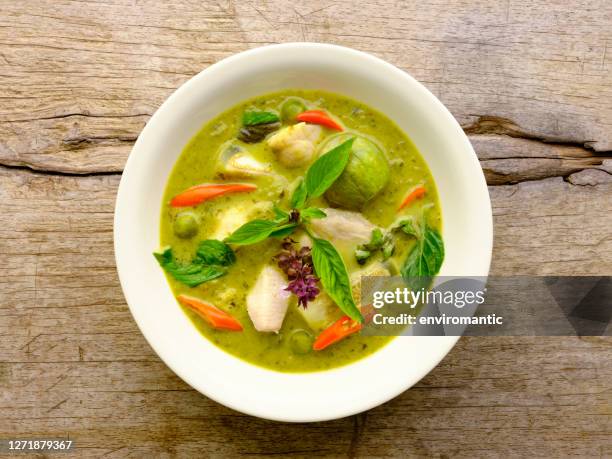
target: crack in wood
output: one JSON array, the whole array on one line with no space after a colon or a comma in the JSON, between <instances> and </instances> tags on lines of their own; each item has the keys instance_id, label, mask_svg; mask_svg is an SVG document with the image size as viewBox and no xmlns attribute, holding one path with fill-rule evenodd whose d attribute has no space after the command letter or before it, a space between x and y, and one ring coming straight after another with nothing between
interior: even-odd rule
<instances>
[{"instance_id":1,"label":"crack in wood","mask_svg":"<svg viewBox=\"0 0 612 459\"><path fill-rule=\"evenodd\" d=\"M113 176L120 175L124 172L120 170L96 171L92 172L88 171L78 172L72 172L50 169L39 169L33 164L22 162L16 163L8 162L0 163L0 168L30 173L40 175L51 176L74 177L84 177L107 176Z\"/></svg>"},{"instance_id":2,"label":"crack in wood","mask_svg":"<svg viewBox=\"0 0 612 459\"><path fill-rule=\"evenodd\" d=\"M573 185L593 185L608 181L603 174L612 175L612 151L596 151L592 147L596 142L587 140L578 142L560 138L551 138L532 134L509 119L495 116L479 116L475 122L463 128L477 150L483 171L489 186L509 185L558 177ZM41 174L74 177L117 175L122 173L121 166L107 170L79 170L77 166L67 169L60 165L50 167L36 164L36 161L14 161L6 159L0 162L0 167L26 171ZM62 143L68 151L85 149L92 145L119 144L132 145L137 138L137 134L120 135L78 136L63 139ZM39 119L57 119L77 116L101 118L106 116L83 113L68 113L63 115ZM518 145L507 145L507 138L517 139ZM603 171L598 178L591 173L584 175L590 170ZM569 178L575 174L583 174L576 180ZM149 116L141 113L123 117ZM500 145L506 149L497 147L496 140L503 141ZM533 147L528 143L520 144L520 142L534 142Z\"/></svg>"},{"instance_id":3,"label":"crack in wood","mask_svg":"<svg viewBox=\"0 0 612 459\"><path fill-rule=\"evenodd\" d=\"M52 385L48 387L45 391L49 391L56 387L57 385L64 381L64 380L68 377L64 374L60 376L57 381L55 381Z\"/></svg>"},{"instance_id":4,"label":"crack in wood","mask_svg":"<svg viewBox=\"0 0 612 459\"><path fill-rule=\"evenodd\" d=\"M595 169L585 169L571 174L565 177L563 177L564 181L576 186L595 186L604 183L612 182L612 174L609 170Z\"/></svg>"},{"instance_id":5,"label":"crack in wood","mask_svg":"<svg viewBox=\"0 0 612 459\"><path fill-rule=\"evenodd\" d=\"M32 338L23 346L19 349L24 350L25 348L25 353L29 355L30 353L31 355L30 346L37 338L38 338L43 334L39 333Z\"/></svg>"},{"instance_id":6,"label":"crack in wood","mask_svg":"<svg viewBox=\"0 0 612 459\"><path fill-rule=\"evenodd\" d=\"M483 134L494 135L500 135L530 140L544 143L550 145L554 145L580 148L596 154L608 155L612 155L612 150L596 150L594 146L598 140L585 140L577 141L572 139L561 137L542 136L528 131L519 126L510 119L496 116L484 115L469 115L472 116L478 116L477 120L468 126L462 126L462 128L467 135Z\"/></svg>"},{"instance_id":7,"label":"crack in wood","mask_svg":"<svg viewBox=\"0 0 612 459\"><path fill-rule=\"evenodd\" d=\"M63 142L61 143L72 146L76 145L80 147L84 144L91 144L103 142L125 142L134 143L137 139L139 135L128 135L124 136L80 136L67 138L61 141Z\"/></svg>"},{"instance_id":8,"label":"crack in wood","mask_svg":"<svg viewBox=\"0 0 612 459\"><path fill-rule=\"evenodd\" d=\"M600 169L595 167L579 168L572 169L565 173L548 173L544 172L539 174L535 174L531 176L517 176L510 174L504 174L486 167L482 166L488 186L499 186L516 185L521 183L547 180L553 178L561 178L566 182L572 185L582 186L585 185L595 185L603 183L612 182L612 173L604 169ZM592 181L589 183L582 183L582 180L575 180L574 178L577 174L581 174L590 171L598 171L606 177L599 180Z\"/></svg>"},{"instance_id":9,"label":"crack in wood","mask_svg":"<svg viewBox=\"0 0 612 459\"><path fill-rule=\"evenodd\" d=\"M68 401L68 398L66 398L50 408L50 409L47 410L46 413L49 413L54 410L58 408L62 405Z\"/></svg>"},{"instance_id":10,"label":"crack in wood","mask_svg":"<svg viewBox=\"0 0 612 459\"><path fill-rule=\"evenodd\" d=\"M366 411L359 414L353 416L353 429L347 453L347 456L351 458L358 457L358 451L361 440L363 438L365 431L367 422L368 412Z\"/></svg>"},{"instance_id":11,"label":"crack in wood","mask_svg":"<svg viewBox=\"0 0 612 459\"><path fill-rule=\"evenodd\" d=\"M557 158L537 157L527 157L501 157L490 159L481 160L481 165L487 181L488 186L496 186L513 185L525 182L544 180L551 178L560 177L573 185L581 185L581 183L571 180L571 176L580 173L592 170L596 170L606 174L612 176L611 172L605 168L599 168L605 160L612 160L612 156L603 157L600 161L594 163L589 167L579 167L571 168L568 172L560 174L551 172L544 170L531 176L523 176L504 173L487 166L488 163L500 162L506 160L519 160L526 161L539 159L544 160L553 161ZM70 171L51 169L41 169L33 164L24 162L14 163L6 161L7 162L0 162L0 168L31 173L33 174L49 176L72 177L116 176L122 174L123 170L89 171Z\"/></svg>"},{"instance_id":12,"label":"crack in wood","mask_svg":"<svg viewBox=\"0 0 612 459\"><path fill-rule=\"evenodd\" d=\"M126 118L147 117L151 117L152 115L148 113L124 114L96 114L80 112L75 112L73 113L68 113L48 116L36 118L26 118L16 119L2 120L3 123L14 123L29 122L62 119L73 117L96 118Z\"/></svg>"}]
</instances>

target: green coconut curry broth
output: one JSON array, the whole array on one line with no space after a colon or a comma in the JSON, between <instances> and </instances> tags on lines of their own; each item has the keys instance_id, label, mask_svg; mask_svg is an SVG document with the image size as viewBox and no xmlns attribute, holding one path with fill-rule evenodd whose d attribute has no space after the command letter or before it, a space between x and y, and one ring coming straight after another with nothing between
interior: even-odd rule
<instances>
[{"instance_id":1,"label":"green coconut curry broth","mask_svg":"<svg viewBox=\"0 0 612 459\"><path fill-rule=\"evenodd\" d=\"M296 181L305 174L307 167L287 168L281 164L265 141L243 145L255 159L273 166L273 175L246 179L220 178L218 171L218 153L226 142L235 139L245 110L271 110L278 112L280 105L289 97L299 97L312 107L323 109L341 120L349 133L358 133L374 140L385 153L390 165L390 179L387 186L363 207L362 214L375 225L388 228L397 218L397 208L408 190L417 185L424 185L428 194L403 211L402 215L418 217L425 213L428 224L433 228L440 229L441 219L435 184L427 167L414 145L396 125L383 115L360 103L345 97L320 91L291 90L263 96L247 101L221 114L207 123L185 148L174 167L167 184L161 218L161 246L171 246L176 260L188 262L202 240L214 238L220 216L230 207L249 208L249 218L274 218L271 202L288 210L291 191ZM309 326L298 311L296 299L292 297L279 333L262 333L254 328L247 311L246 298L263 266L276 263L272 259L280 250L280 239L271 238L256 244L233 247L237 259L226 275L191 288L167 275L170 285L175 295L186 294L213 304L234 316L243 326L243 332L217 330L191 310L183 308L200 332L222 349L249 362L275 370L287 372L316 371L344 365L371 354L389 342L392 338L353 334L323 350L297 354L290 349L289 338L294 330L309 330ZM178 238L174 232L175 217L186 209L167 206L172 197L199 183L245 182L257 184L257 191L225 195L187 209L197 214L199 226L197 234L189 239ZM391 262L399 266L416 241L399 237ZM336 244L350 273L361 268L355 260L354 246ZM337 135L332 129L322 129L325 136ZM321 207L329 206L322 197L315 201Z\"/></svg>"}]
</instances>

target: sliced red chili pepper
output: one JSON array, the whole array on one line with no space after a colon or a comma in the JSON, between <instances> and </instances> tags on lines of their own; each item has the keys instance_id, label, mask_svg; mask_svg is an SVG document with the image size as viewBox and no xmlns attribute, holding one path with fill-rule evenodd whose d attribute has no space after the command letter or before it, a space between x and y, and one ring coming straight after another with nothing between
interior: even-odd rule
<instances>
[{"instance_id":1,"label":"sliced red chili pepper","mask_svg":"<svg viewBox=\"0 0 612 459\"><path fill-rule=\"evenodd\" d=\"M421 198L426 194L426 190L424 186L418 186L412 190L404 199L398 209L398 211L401 210L410 204L417 199Z\"/></svg>"},{"instance_id":2,"label":"sliced red chili pepper","mask_svg":"<svg viewBox=\"0 0 612 459\"><path fill-rule=\"evenodd\" d=\"M210 200L222 195L230 193L243 192L256 190L257 186L250 184L204 184L194 186L177 195L169 202L172 207L177 207L194 206L208 200Z\"/></svg>"},{"instance_id":3,"label":"sliced red chili pepper","mask_svg":"<svg viewBox=\"0 0 612 459\"><path fill-rule=\"evenodd\" d=\"M335 130L342 131L345 129L334 120L325 112L321 110L308 110L303 112L296 116L296 119L299 121L308 123L321 125Z\"/></svg>"},{"instance_id":4,"label":"sliced red chili pepper","mask_svg":"<svg viewBox=\"0 0 612 459\"><path fill-rule=\"evenodd\" d=\"M242 331L243 329L242 325L236 319L226 312L213 305L204 302L196 298L185 295L179 295L178 300L184 305L188 307L202 317L213 327L219 329L234 331Z\"/></svg>"},{"instance_id":5,"label":"sliced red chili pepper","mask_svg":"<svg viewBox=\"0 0 612 459\"><path fill-rule=\"evenodd\" d=\"M317 351L322 350L331 345L362 329L362 324L354 320L347 316L343 316L326 329L322 331L313 343L313 350Z\"/></svg>"}]
</instances>

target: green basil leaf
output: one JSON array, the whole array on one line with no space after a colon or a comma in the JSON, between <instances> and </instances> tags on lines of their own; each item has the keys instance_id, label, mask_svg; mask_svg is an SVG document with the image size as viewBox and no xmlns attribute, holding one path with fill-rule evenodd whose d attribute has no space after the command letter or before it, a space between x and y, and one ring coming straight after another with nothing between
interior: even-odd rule
<instances>
[{"instance_id":1,"label":"green basil leaf","mask_svg":"<svg viewBox=\"0 0 612 459\"><path fill-rule=\"evenodd\" d=\"M172 250L170 246L166 246L161 249L160 250L153 253L154 256L160 265L160 266L165 267L163 266L169 263L172 262L173 258L172 254Z\"/></svg>"},{"instance_id":2,"label":"green basil leaf","mask_svg":"<svg viewBox=\"0 0 612 459\"><path fill-rule=\"evenodd\" d=\"M262 111L244 111L242 119L242 124L245 126L253 126L257 125L275 123L281 121L278 115L272 112Z\"/></svg>"},{"instance_id":3,"label":"green basil leaf","mask_svg":"<svg viewBox=\"0 0 612 459\"><path fill-rule=\"evenodd\" d=\"M323 287L327 293L343 312L355 321L363 322L363 318L353 298L351 285L349 275L347 269L341 256L333 245L327 240L312 237L312 256L314 267Z\"/></svg>"},{"instance_id":4,"label":"green basil leaf","mask_svg":"<svg viewBox=\"0 0 612 459\"><path fill-rule=\"evenodd\" d=\"M401 269L401 273L408 286L415 290L427 287L431 284L433 278L440 270L445 254L443 241L439 232L425 225L422 237L418 240L416 244L408 255Z\"/></svg>"},{"instance_id":5,"label":"green basil leaf","mask_svg":"<svg viewBox=\"0 0 612 459\"><path fill-rule=\"evenodd\" d=\"M297 223L289 223L291 224L287 224L272 232L269 237L283 238L288 236L292 234L294 232L298 225Z\"/></svg>"},{"instance_id":6,"label":"green basil leaf","mask_svg":"<svg viewBox=\"0 0 612 459\"><path fill-rule=\"evenodd\" d=\"M165 268L167 272L173 276L178 281L190 287L195 287L205 282L207 282L220 277L226 274L227 270L218 266L208 266L197 264L191 264L185 266L177 265L169 266Z\"/></svg>"},{"instance_id":7,"label":"green basil leaf","mask_svg":"<svg viewBox=\"0 0 612 459\"><path fill-rule=\"evenodd\" d=\"M305 219L319 219L327 217L327 214L322 210L318 208L310 207L300 211L300 216Z\"/></svg>"},{"instance_id":8,"label":"green basil leaf","mask_svg":"<svg viewBox=\"0 0 612 459\"><path fill-rule=\"evenodd\" d=\"M306 187L305 181L302 180L295 189L291 198L290 207L296 209L300 209L304 206L306 201L308 197L308 193Z\"/></svg>"},{"instance_id":9,"label":"green basil leaf","mask_svg":"<svg viewBox=\"0 0 612 459\"><path fill-rule=\"evenodd\" d=\"M242 245L247 245L256 243L266 239L275 231L281 229L282 225L281 225L275 221L259 219L257 219L246 223L239 228L226 238L224 242L231 244Z\"/></svg>"},{"instance_id":10,"label":"green basil leaf","mask_svg":"<svg viewBox=\"0 0 612 459\"><path fill-rule=\"evenodd\" d=\"M306 174L305 181L308 197L312 198L321 196L335 181L343 172L348 162L351 152L351 148L355 139L354 137L344 142L318 158L309 168Z\"/></svg>"},{"instance_id":11,"label":"green basil leaf","mask_svg":"<svg viewBox=\"0 0 612 459\"><path fill-rule=\"evenodd\" d=\"M217 240L203 240L199 245L196 252L196 256L201 260L203 264L210 265L215 265L228 266L232 264L236 261L236 257L232 249L228 245L221 241Z\"/></svg>"},{"instance_id":12,"label":"green basil leaf","mask_svg":"<svg viewBox=\"0 0 612 459\"><path fill-rule=\"evenodd\" d=\"M281 209L276 205L275 206L274 204L273 209L275 216L275 221L278 222L282 222L288 220L289 216L289 213Z\"/></svg>"},{"instance_id":13,"label":"green basil leaf","mask_svg":"<svg viewBox=\"0 0 612 459\"><path fill-rule=\"evenodd\" d=\"M166 247L159 252L155 252L154 255L160 265L164 270L178 281L190 287L194 287L206 282L222 276L228 271L224 268L219 266L207 266L200 262L196 261L186 264L182 264L175 261L170 247Z\"/></svg>"}]
</instances>

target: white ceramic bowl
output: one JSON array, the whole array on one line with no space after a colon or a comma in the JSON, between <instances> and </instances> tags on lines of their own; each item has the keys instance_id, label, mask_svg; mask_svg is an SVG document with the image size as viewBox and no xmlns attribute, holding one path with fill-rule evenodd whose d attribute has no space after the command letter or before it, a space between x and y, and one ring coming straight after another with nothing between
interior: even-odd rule
<instances>
[{"instance_id":1,"label":"white ceramic bowl","mask_svg":"<svg viewBox=\"0 0 612 459\"><path fill-rule=\"evenodd\" d=\"M349 96L383 112L403 129L416 145L431 169L438 188L442 208L446 256L440 275L487 276L492 248L492 215L486 183L477 158L465 134L447 109L423 86L403 71L369 54L334 45L303 43L292 43L262 47L237 54L207 68L184 84L163 103L142 131L127 161L118 192L114 221L115 254L121 284L132 314L148 342L167 365L188 384L207 396L231 408L258 417L286 421L321 421L355 414L384 403L415 384L440 362L457 341L457 337L399 337L371 356L344 367L320 372L297 374L280 373L255 366L230 355L215 346L199 333L176 303L162 271L152 255L159 245L159 222L163 191L172 167L186 144L209 119L247 98L287 88L321 89Z\"/></svg>"}]
</instances>

